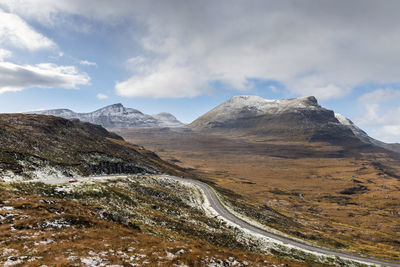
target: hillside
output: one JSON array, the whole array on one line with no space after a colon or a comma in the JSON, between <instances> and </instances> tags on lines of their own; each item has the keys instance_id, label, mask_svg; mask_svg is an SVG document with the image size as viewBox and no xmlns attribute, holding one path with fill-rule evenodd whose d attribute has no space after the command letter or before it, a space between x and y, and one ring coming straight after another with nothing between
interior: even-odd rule
<instances>
[{"instance_id":1,"label":"hillside","mask_svg":"<svg viewBox=\"0 0 400 267\"><path fill-rule=\"evenodd\" d=\"M139 146L126 143L120 136L109 132L100 126L81 122L77 120L69 120L52 116L38 115L8 114L0 114L0 173L3 180L45 179L49 177L66 177L97 174L124 173L157 173L162 172L179 173L183 172L175 166L164 162L155 154Z\"/></svg>"},{"instance_id":2,"label":"hillside","mask_svg":"<svg viewBox=\"0 0 400 267\"><path fill-rule=\"evenodd\" d=\"M74 118L83 121L101 125L106 128L127 127L178 127L184 125L171 114L164 112L153 115L148 115L143 113L138 110L124 107L122 104L113 104L115 105L110 105L89 113L77 113L68 109L60 109L37 111L29 112L29 114L35 114L50 115L70 119Z\"/></svg>"},{"instance_id":3,"label":"hillside","mask_svg":"<svg viewBox=\"0 0 400 267\"><path fill-rule=\"evenodd\" d=\"M185 168L190 168L200 177L215 185L236 210L264 224L289 234L316 244L400 260L399 234L400 216L398 212L400 195L400 155L386 148L353 124L348 119L320 106L314 97L284 100L268 100L258 97L234 97L199 118L185 128L155 129L114 129L127 140L144 146L158 153L162 158ZM286 224L269 216L271 211L286 216Z\"/></svg>"}]
</instances>

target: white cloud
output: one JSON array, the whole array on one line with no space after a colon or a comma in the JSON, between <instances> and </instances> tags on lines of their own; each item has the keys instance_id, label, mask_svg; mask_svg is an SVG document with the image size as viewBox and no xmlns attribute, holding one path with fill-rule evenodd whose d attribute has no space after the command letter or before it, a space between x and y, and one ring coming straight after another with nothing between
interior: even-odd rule
<instances>
[{"instance_id":1,"label":"white cloud","mask_svg":"<svg viewBox=\"0 0 400 267\"><path fill-rule=\"evenodd\" d=\"M385 125L382 127L378 128L371 131L371 135L375 138L379 140L381 140L388 143L400 143L400 125Z\"/></svg>"},{"instance_id":2,"label":"white cloud","mask_svg":"<svg viewBox=\"0 0 400 267\"><path fill-rule=\"evenodd\" d=\"M92 66L93 66L97 67L97 63L88 61L86 60L81 60L80 63L81 65Z\"/></svg>"},{"instance_id":3,"label":"white cloud","mask_svg":"<svg viewBox=\"0 0 400 267\"><path fill-rule=\"evenodd\" d=\"M46 49L55 47L55 43L51 40L36 31L17 15L9 13L7 13L0 9L0 44L29 50L34 51L32 50Z\"/></svg>"},{"instance_id":4,"label":"white cloud","mask_svg":"<svg viewBox=\"0 0 400 267\"><path fill-rule=\"evenodd\" d=\"M185 67L180 67L168 65L161 65L156 67L158 69L149 71L145 68L136 75L133 76L129 79L123 82L118 82L115 87L117 94L122 96L131 97L143 97L166 98L191 97L197 96L208 88L203 88L205 82L201 79L201 75Z\"/></svg>"},{"instance_id":5,"label":"white cloud","mask_svg":"<svg viewBox=\"0 0 400 267\"><path fill-rule=\"evenodd\" d=\"M74 66L59 66L49 63L43 63L35 65L19 65L8 62L0 62L0 94L10 91L20 91L24 89L35 87L52 88L75 88L79 85L84 85L89 83L90 79L88 75L84 73L79 73Z\"/></svg>"},{"instance_id":6,"label":"white cloud","mask_svg":"<svg viewBox=\"0 0 400 267\"><path fill-rule=\"evenodd\" d=\"M0 62L7 58L10 58L12 56L12 52L8 50L4 49L1 49L0 47Z\"/></svg>"},{"instance_id":7,"label":"white cloud","mask_svg":"<svg viewBox=\"0 0 400 267\"><path fill-rule=\"evenodd\" d=\"M103 100L108 98L108 96L102 93L98 93L96 96L98 99Z\"/></svg>"},{"instance_id":8,"label":"white cloud","mask_svg":"<svg viewBox=\"0 0 400 267\"><path fill-rule=\"evenodd\" d=\"M378 89L361 95L357 100L358 104L362 106L364 111L364 115L356 120L356 123L367 128L371 129L370 133L373 137L386 142L399 142L400 138L400 89L388 88L383 89Z\"/></svg>"},{"instance_id":9,"label":"white cloud","mask_svg":"<svg viewBox=\"0 0 400 267\"><path fill-rule=\"evenodd\" d=\"M396 101L400 100L400 89L386 88L384 89L379 89L366 93L359 97L358 101L362 103L383 103Z\"/></svg>"},{"instance_id":10,"label":"white cloud","mask_svg":"<svg viewBox=\"0 0 400 267\"><path fill-rule=\"evenodd\" d=\"M322 100L329 99L340 98L346 96L351 90L350 86L344 85L340 85L333 83L328 80L324 80L323 77L313 74L315 75L308 75L303 78L299 78L289 82L287 84L292 91L293 92L300 95L313 95Z\"/></svg>"}]
</instances>

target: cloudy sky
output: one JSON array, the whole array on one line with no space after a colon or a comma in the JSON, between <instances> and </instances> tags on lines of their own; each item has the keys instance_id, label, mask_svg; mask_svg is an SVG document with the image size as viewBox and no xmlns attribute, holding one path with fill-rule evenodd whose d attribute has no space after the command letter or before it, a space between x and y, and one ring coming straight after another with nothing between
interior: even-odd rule
<instances>
[{"instance_id":1,"label":"cloudy sky","mask_svg":"<svg viewBox=\"0 0 400 267\"><path fill-rule=\"evenodd\" d=\"M184 122L189 122L218 104L235 95L259 95L266 98L275 99L314 95L322 105L348 117L374 137L387 142L400 142L400 2L367 0L337 1L306 0L302 1L267 1L206 0L200 1L172 0L165 1L101 0L0 0L0 112L16 112L55 108L69 108L79 112L85 112L118 102L150 114L164 111L171 112Z\"/></svg>"}]
</instances>

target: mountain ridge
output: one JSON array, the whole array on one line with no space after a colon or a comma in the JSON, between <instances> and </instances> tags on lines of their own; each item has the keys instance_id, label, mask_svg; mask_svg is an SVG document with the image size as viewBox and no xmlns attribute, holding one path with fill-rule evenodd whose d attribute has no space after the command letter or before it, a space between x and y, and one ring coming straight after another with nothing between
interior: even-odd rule
<instances>
[{"instance_id":1,"label":"mountain ridge","mask_svg":"<svg viewBox=\"0 0 400 267\"><path fill-rule=\"evenodd\" d=\"M396 144L387 144L371 137L357 126L349 119L331 110L322 107L314 96L276 100L271 100L256 96L235 96L212 109L187 126L195 131L204 132L211 132L236 133L271 137L281 139L292 140L325 141L335 144L347 144L351 146L362 146L371 145L380 147L395 152L400 153L400 147Z\"/></svg>"},{"instance_id":2,"label":"mountain ridge","mask_svg":"<svg viewBox=\"0 0 400 267\"><path fill-rule=\"evenodd\" d=\"M69 109L56 109L26 112L29 114L33 114L50 115L70 119L78 119L82 121L101 125L106 128L153 127L178 127L183 125L176 117L169 113L163 112L158 114L152 115L145 114L136 109L124 107L121 103L117 103L103 107L92 112L84 113L77 113Z\"/></svg>"}]
</instances>

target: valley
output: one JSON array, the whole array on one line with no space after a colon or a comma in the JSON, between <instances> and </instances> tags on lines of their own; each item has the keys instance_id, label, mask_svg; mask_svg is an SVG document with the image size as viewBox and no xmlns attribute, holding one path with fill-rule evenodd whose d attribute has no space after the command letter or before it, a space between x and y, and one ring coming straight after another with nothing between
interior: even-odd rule
<instances>
[{"instance_id":1,"label":"valley","mask_svg":"<svg viewBox=\"0 0 400 267\"><path fill-rule=\"evenodd\" d=\"M144 146L154 151L164 159L186 168L191 168L196 175L214 184L237 211L255 219L264 224L296 237L307 240L315 244L399 260L399 228L400 216L398 210L400 182L397 176L400 170L399 157L389 152L374 152L349 150L344 147L321 142L295 142L271 140L257 136L241 136L201 133L185 130L171 129L120 129L115 131L127 140Z\"/></svg>"}]
</instances>

